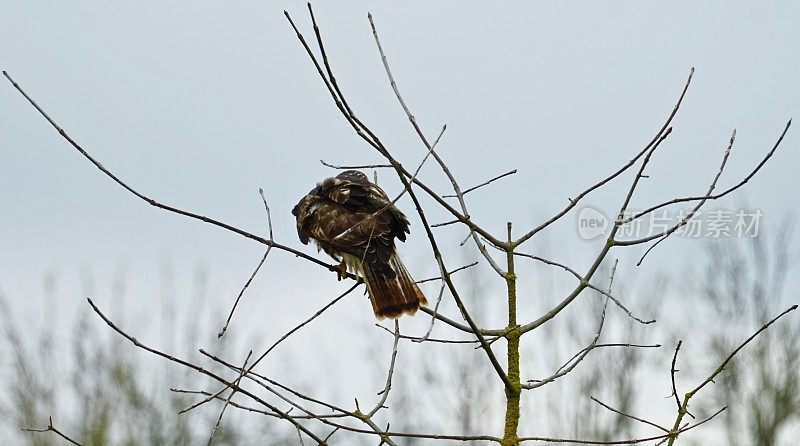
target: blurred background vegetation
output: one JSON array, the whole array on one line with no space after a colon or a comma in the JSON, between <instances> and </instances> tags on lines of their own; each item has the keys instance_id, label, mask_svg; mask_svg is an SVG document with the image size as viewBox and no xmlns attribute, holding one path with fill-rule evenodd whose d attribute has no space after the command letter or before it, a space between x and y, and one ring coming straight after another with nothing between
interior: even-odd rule
<instances>
[{"instance_id":1,"label":"blurred background vegetation","mask_svg":"<svg viewBox=\"0 0 800 446\"><path fill-rule=\"evenodd\" d=\"M695 382L723 359L739 343L797 297L783 288L797 258L788 251L795 224L788 218L773 235L763 232L758 238L708 241L701 255L689 257L682 277L661 277L637 284L618 283L620 295L636 295L640 311L659 320L655 326L638 324L626 318L609 319L600 342L661 343L661 349L608 348L595 350L570 374L527 398L523 418L531 429L558 436L604 440L635 437L642 430L629 419L612 414L589 399L592 395L623 411L648 418L650 408L668 398L669 362L678 339L685 340L679 361L679 386ZM51 415L57 428L86 445L182 445L205 444L218 415L219 405L207 404L185 415L177 412L198 400L191 395L170 392L168 388L209 389L217 387L201 376L145 354L92 320L90 310L81 311L69 330L57 330L55 304L37 327L16 316L7 296L0 294L0 320L2 324L0 426L2 444L45 446L66 443L52 433L22 432L21 427L45 428ZM698 420L726 405L730 408L704 430L680 438L679 443L699 445L795 445L800 426L800 323L791 318L773 327L743 351L694 408ZM502 402L488 367L475 367L476 351L472 346L434 345L436 355L411 348L403 349L389 403L391 428L402 431L481 433L499 428L500 418L486 415L500 411ZM184 356L196 358L199 340L221 352L241 351L241 344L260 345L259 340L243 340L227 335L218 341L215 330L223 312L210 310L206 273L198 269L193 284L191 310L178 312L162 295L161 335L166 351L182 351ZM542 328L541 343L527 346L524 367L545 376L587 343L595 329L603 299L598 298ZM299 444L297 434L280 421L239 410L228 412L214 438L218 445ZM378 349L364 352L364 361L376 383L384 379L386 355ZM475 315L493 311L482 298L484 285L479 275L471 275L470 294ZM374 444L374 437L365 439L338 432L334 444ZM49 299L58 299L53 277L45 277L43 288ZM542 279L536 293L552 293L560 284ZM124 298L125 280L117 280L111 293ZM86 274L83 281L87 296L94 294L92 275ZM336 395L338 389L316 387L316 396ZM129 314L115 314L116 321L137 323ZM426 440L397 440L407 446L426 444ZM164 274L165 290L172 287L170 274Z\"/></svg>"}]
</instances>

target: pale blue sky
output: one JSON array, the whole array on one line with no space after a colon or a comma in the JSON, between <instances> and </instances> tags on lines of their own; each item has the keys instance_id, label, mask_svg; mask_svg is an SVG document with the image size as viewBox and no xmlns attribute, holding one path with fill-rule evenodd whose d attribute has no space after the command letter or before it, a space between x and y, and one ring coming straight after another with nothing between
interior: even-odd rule
<instances>
[{"instance_id":1,"label":"pale blue sky","mask_svg":"<svg viewBox=\"0 0 800 446\"><path fill-rule=\"evenodd\" d=\"M738 139L721 186L737 182L771 147L787 120L800 111L800 3L787 1L670 2L669 6L648 2L516 2L490 6L483 2L321 2L314 7L339 81L355 109L402 161L412 166L425 154L389 88L365 16L372 11L397 81L423 128L433 135L443 123L449 127L438 149L466 188L513 167L520 173L467 197L475 220L501 235L508 219L522 232L560 209L573 195L628 160L653 135L671 109L691 66L698 70L671 137L655 159L635 206L703 192L715 171L731 130L738 128ZM266 233L258 189L263 186L270 201L277 240L298 247L290 207L318 180L333 173L318 162L363 163L381 159L354 135L333 105L281 11L287 8L304 31L311 32L304 2L176 2L31 2L2 0L0 20L0 63L60 124L106 166L147 195L254 231ZM221 308L227 307L263 251L257 243L147 206L116 186L84 160L3 80L0 102L0 287L19 311L36 321L42 309L41 277L54 270L62 277L58 306L69 314L86 310L78 272L92 270L102 288L115 270L126 269L130 285L129 299L141 313L157 298L159 265L170 264L186 282L196 264L208 267ZM333 284L333 276L276 251L245 302L237 330L247 333L272 323L287 327L325 302L342 284ZM764 211L766 228L797 208L800 135L795 127L772 162L736 198ZM578 239L573 216L549 234L546 242L529 242L582 269L595 245ZM667 266L679 270L699 250L697 241L673 240L658 248L640 270L650 274ZM400 249L414 276L435 275L435 268L416 218L410 241ZM474 247L457 248L464 231L443 235L452 267L477 258ZM628 177L585 201L603 210L618 207ZM345 304L342 317L369 325L369 306L358 298ZM448 183L431 164L421 176L446 194ZM624 274L633 275L634 252L621 254ZM385 173L380 182L392 194L399 190L398 183ZM98 294L101 305L114 306L108 294ZM432 211L432 220L445 220L445 213ZM413 215L409 199L399 205ZM178 310L190 299L177 296Z\"/></svg>"}]
</instances>

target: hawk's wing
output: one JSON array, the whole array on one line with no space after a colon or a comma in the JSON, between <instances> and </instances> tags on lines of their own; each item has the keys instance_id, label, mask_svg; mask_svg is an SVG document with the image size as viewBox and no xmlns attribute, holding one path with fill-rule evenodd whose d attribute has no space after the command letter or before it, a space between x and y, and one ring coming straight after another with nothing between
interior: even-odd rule
<instances>
[{"instance_id":1,"label":"hawk's wing","mask_svg":"<svg viewBox=\"0 0 800 446\"><path fill-rule=\"evenodd\" d=\"M407 218L397 207L393 205L385 192L378 186L368 181L364 182L337 178L329 178L320 185L321 191L326 197L353 212L371 214L379 212L374 219L383 221L390 226L391 235L405 242L406 236L409 231L409 223Z\"/></svg>"}]
</instances>

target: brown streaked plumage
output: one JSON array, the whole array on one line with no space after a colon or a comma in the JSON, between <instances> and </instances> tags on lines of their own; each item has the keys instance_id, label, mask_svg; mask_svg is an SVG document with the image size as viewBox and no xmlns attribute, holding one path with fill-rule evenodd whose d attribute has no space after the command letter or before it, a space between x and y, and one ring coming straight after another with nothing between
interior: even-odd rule
<instances>
[{"instance_id":1,"label":"brown streaked plumage","mask_svg":"<svg viewBox=\"0 0 800 446\"><path fill-rule=\"evenodd\" d=\"M375 316L379 318L397 318L405 314L414 314L421 305L427 305L427 300L406 269L396 252L395 238L404 242L409 231L409 222L403 213L393 205L384 191L372 182L360 171L349 170L319 183L293 208L292 213L296 218L298 235L302 243L307 244L312 238L319 247L335 259L361 276L366 284Z\"/></svg>"}]
</instances>

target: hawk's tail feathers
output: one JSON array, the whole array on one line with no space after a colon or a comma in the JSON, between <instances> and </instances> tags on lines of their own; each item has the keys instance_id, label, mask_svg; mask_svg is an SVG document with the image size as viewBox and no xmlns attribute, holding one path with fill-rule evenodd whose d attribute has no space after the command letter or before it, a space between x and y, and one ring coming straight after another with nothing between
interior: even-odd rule
<instances>
[{"instance_id":1,"label":"hawk's tail feathers","mask_svg":"<svg viewBox=\"0 0 800 446\"><path fill-rule=\"evenodd\" d=\"M386 266L382 269L375 265L371 265L366 262L362 264L363 276L372 305L375 316L379 319L387 318L395 319L405 314L412 315L416 313L420 306L427 306L427 300L405 267L397 254L393 254L388 262L391 271L386 271Z\"/></svg>"}]
</instances>

